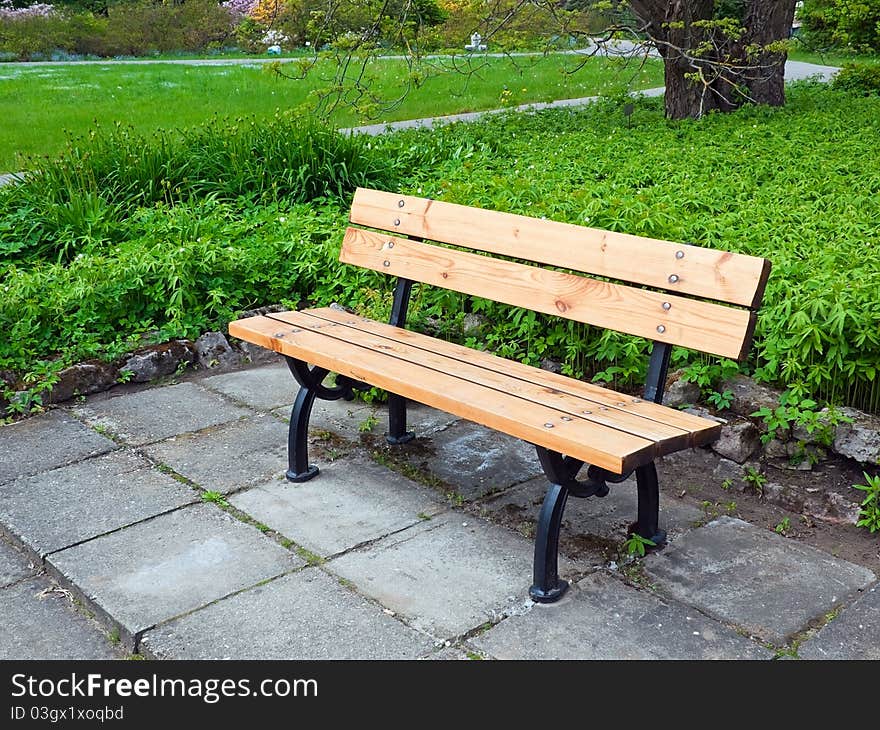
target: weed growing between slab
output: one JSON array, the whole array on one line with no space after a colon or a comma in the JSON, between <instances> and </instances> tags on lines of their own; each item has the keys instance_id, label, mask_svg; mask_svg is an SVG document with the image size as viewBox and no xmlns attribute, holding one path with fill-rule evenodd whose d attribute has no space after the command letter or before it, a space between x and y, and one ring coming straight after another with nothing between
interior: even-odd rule
<instances>
[{"instance_id":1,"label":"weed growing between slab","mask_svg":"<svg viewBox=\"0 0 880 730\"><path fill-rule=\"evenodd\" d=\"M370 458L375 462L392 470L413 481L443 493L449 503L460 507L465 499L441 479L427 470L415 465L410 461L394 452L393 448L376 446L375 437L361 436L362 441L366 441L370 451ZM407 445L408 450L418 445L416 440Z\"/></svg>"}]
</instances>

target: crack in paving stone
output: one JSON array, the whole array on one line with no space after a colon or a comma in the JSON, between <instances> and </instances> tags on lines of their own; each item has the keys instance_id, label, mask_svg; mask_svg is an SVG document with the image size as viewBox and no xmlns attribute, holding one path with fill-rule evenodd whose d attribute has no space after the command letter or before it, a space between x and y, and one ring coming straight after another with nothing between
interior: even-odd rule
<instances>
[{"instance_id":1,"label":"crack in paving stone","mask_svg":"<svg viewBox=\"0 0 880 730\"><path fill-rule=\"evenodd\" d=\"M245 658L257 653L268 658L341 658L415 658L427 652L434 641L430 636L412 629L387 610L340 586L334 578L319 569L306 569L236 595L201 610L195 615L179 620L145 636L143 646L154 654L171 658ZM226 628L232 620L240 626L238 634L230 634Z\"/></svg>"},{"instance_id":2,"label":"crack in paving stone","mask_svg":"<svg viewBox=\"0 0 880 730\"><path fill-rule=\"evenodd\" d=\"M195 608L167 618L137 632L135 636L136 641L135 650L139 652L144 635L149 632L178 620L195 615L226 600L251 590L267 585L291 575L315 568L307 564L281 574L259 581L254 584L231 592ZM159 659L161 658L151 654L151 658Z\"/></svg>"}]
</instances>

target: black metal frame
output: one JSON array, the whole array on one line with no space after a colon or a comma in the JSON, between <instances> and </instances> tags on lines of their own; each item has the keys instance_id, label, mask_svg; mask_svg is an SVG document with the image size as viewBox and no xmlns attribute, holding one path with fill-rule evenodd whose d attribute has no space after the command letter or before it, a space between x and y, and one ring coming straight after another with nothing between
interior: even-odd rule
<instances>
[{"instance_id":1,"label":"black metal frame","mask_svg":"<svg viewBox=\"0 0 880 730\"><path fill-rule=\"evenodd\" d=\"M399 445L407 443L413 439L415 434L406 430L406 399L400 395L388 393L389 430L385 437L388 444ZM389 322L392 326L405 327L413 281L399 277L395 290L391 314Z\"/></svg>"},{"instance_id":2,"label":"black metal frame","mask_svg":"<svg viewBox=\"0 0 880 730\"><path fill-rule=\"evenodd\" d=\"M618 475L592 465L587 469L587 480L578 480L577 475L585 463L537 445L536 448L541 465L550 483L538 520L534 552L533 584L529 592L535 602L550 603L559 600L569 587L567 581L560 579L558 573L558 545L564 510L569 496L584 498L592 496L603 497L609 493L608 483L619 483L630 477L632 472ZM661 546L666 542L666 533L659 528L659 486L655 464L651 462L635 469L638 494L638 508L637 521L630 526L630 534L637 534ZM655 342L650 357L643 398L659 403L662 401L671 348L669 344Z\"/></svg>"},{"instance_id":3,"label":"black metal frame","mask_svg":"<svg viewBox=\"0 0 880 730\"><path fill-rule=\"evenodd\" d=\"M316 476L319 472L318 466L309 465L308 452L308 425L313 404L316 397L328 400L353 399L353 389L357 384L349 379L339 376L335 387L327 388L322 383L329 370L315 366L310 367L307 363L292 357L285 357L290 371L300 386L292 409L288 437L288 469L286 473L287 479L293 482L304 482Z\"/></svg>"},{"instance_id":4,"label":"black metal frame","mask_svg":"<svg viewBox=\"0 0 880 730\"><path fill-rule=\"evenodd\" d=\"M632 472L619 475L592 465L588 467L586 480L576 479L585 462L536 445L538 457L550 484L539 516L534 549L534 582L529 592L533 600L544 603L556 602L568 588L568 583L558 576L558 545L564 510L569 496L584 498L592 496L605 497L609 492L608 483L619 483L630 477ZM308 463L308 425L315 398L353 400L355 390L364 390L371 386L341 375L337 375L335 387L329 388L321 384L329 371L291 357L285 357L290 370L300 387L291 414L288 441L289 466L286 476L291 482L305 482L320 473L317 466ZM659 528L659 487L655 466L653 462L635 469L638 493L638 520L630 526L630 532L651 540L658 546L665 543L666 533ZM658 403L662 401L671 348L668 344L655 342L650 357L643 398ZM395 394L388 394L389 425L386 441L393 445L405 444L414 438L414 433L406 430L406 398ZM405 327L413 281L399 277L395 290L390 325Z\"/></svg>"},{"instance_id":5,"label":"black metal frame","mask_svg":"<svg viewBox=\"0 0 880 730\"><path fill-rule=\"evenodd\" d=\"M287 479L292 482L305 482L319 475L318 467L309 463L308 452L308 427L312 409L315 399L336 400L341 399L350 400L354 399L354 390L367 390L371 386L342 375L337 375L335 387L329 388L321 384L329 371L289 356L284 356L289 368L300 387L292 409L288 435L288 462ZM394 445L404 444L414 439L414 433L406 431L406 399L396 394L389 394L388 402L389 418L389 430L385 437L388 443ZM399 278L395 290L390 323L401 328L405 326L413 282L407 279Z\"/></svg>"}]
</instances>

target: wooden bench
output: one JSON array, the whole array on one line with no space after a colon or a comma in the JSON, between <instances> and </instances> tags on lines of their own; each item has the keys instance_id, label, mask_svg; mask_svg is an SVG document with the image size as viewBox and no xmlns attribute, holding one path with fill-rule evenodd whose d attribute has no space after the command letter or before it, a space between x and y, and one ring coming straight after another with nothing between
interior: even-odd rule
<instances>
[{"instance_id":1,"label":"wooden bench","mask_svg":"<svg viewBox=\"0 0 880 730\"><path fill-rule=\"evenodd\" d=\"M283 354L300 387L290 419L288 479L298 483L319 474L307 456L308 421L314 399L353 398L353 389L375 385L389 391L389 443L402 445L414 436L406 431L406 398L425 404L533 443L550 484L539 519L535 544L533 599L542 602L556 601L568 587L556 572L559 532L567 497L606 496L609 482L619 482L636 472L639 515L630 530L661 545L666 538L658 523L659 491L654 461L659 456L711 442L719 436L719 423L660 405L672 344L734 359L746 357L771 264L765 259L374 190L357 189L350 213L351 226L345 232L339 260L397 277L390 325L330 308L284 312L234 321L229 334ZM643 396L635 397L404 329L413 281L647 338L653 342ZM335 387L321 384L328 372L338 373ZM590 465L584 480L576 478L584 465Z\"/></svg>"}]
</instances>

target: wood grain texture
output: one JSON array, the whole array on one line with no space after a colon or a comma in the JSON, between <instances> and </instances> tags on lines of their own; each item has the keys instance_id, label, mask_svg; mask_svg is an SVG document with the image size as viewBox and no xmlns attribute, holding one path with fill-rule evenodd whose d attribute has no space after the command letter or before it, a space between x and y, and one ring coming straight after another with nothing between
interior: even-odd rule
<instances>
[{"instance_id":1,"label":"wood grain texture","mask_svg":"<svg viewBox=\"0 0 880 730\"><path fill-rule=\"evenodd\" d=\"M742 358L751 330L751 312L745 310L597 280L586 277L503 260L350 227L346 231L340 254L341 261L393 275L597 326L735 359Z\"/></svg>"},{"instance_id":2,"label":"wood grain texture","mask_svg":"<svg viewBox=\"0 0 880 730\"><path fill-rule=\"evenodd\" d=\"M554 408L572 417L577 417L658 442L676 450L693 446L692 434L676 426L642 417L623 407L611 408L561 391L551 390L522 378L515 377L506 372L506 361L502 360L495 369L449 356L442 352L442 341L434 340L439 346L436 350L409 344L396 335L404 330L375 322L373 327L365 320L331 310L307 310L302 312L272 314L271 318L313 330L322 330L328 321L346 328L336 335L348 342L392 355L403 361L428 367L503 393L508 393L532 402Z\"/></svg>"},{"instance_id":3,"label":"wood grain texture","mask_svg":"<svg viewBox=\"0 0 880 730\"><path fill-rule=\"evenodd\" d=\"M355 193L350 216L351 223L492 253L728 303L756 308L760 305L771 264L767 259L621 233L374 190L359 188Z\"/></svg>"},{"instance_id":4,"label":"wood grain texture","mask_svg":"<svg viewBox=\"0 0 880 730\"><path fill-rule=\"evenodd\" d=\"M580 419L564 422L558 410L536 405L513 395L501 393L419 365L401 362L389 354L354 345L327 335L327 330L342 327L329 322L323 333L265 317L255 317L231 323L229 331L233 336L389 391L494 429L619 473L649 462L659 455L657 443Z\"/></svg>"},{"instance_id":5,"label":"wood grain texture","mask_svg":"<svg viewBox=\"0 0 880 730\"><path fill-rule=\"evenodd\" d=\"M508 381L518 379L538 388L542 398L558 394L573 396L581 403L580 410L594 410L594 416L614 417L612 413L606 414L603 409L613 412L622 409L641 418L672 426L680 431L690 433L690 446L705 445L716 439L720 431L720 425L716 422L639 398L621 394L611 389L499 357L493 354L460 345L330 308L304 310L312 316L351 326L389 339L393 342L405 343L428 353L438 353L447 359L478 366L494 373L503 373ZM283 312L271 315L284 321L289 313ZM507 381L504 388L512 387Z\"/></svg>"},{"instance_id":6,"label":"wood grain texture","mask_svg":"<svg viewBox=\"0 0 880 730\"><path fill-rule=\"evenodd\" d=\"M599 388L607 399L618 399L612 407L497 370L497 362L510 363L498 357L479 365L436 352L424 349L424 344L448 345L442 341L329 309L279 313L230 323L230 335L374 385L489 427L620 473L659 456L716 438L720 425L690 416L692 431L662 421L657 414L678 412ZM640 406L653 406L652 419L638 414ZM422 340L417 344L406 343L414 337ZM518 366L539 374L537 369Z\"/></svg>"}]
</instances>

